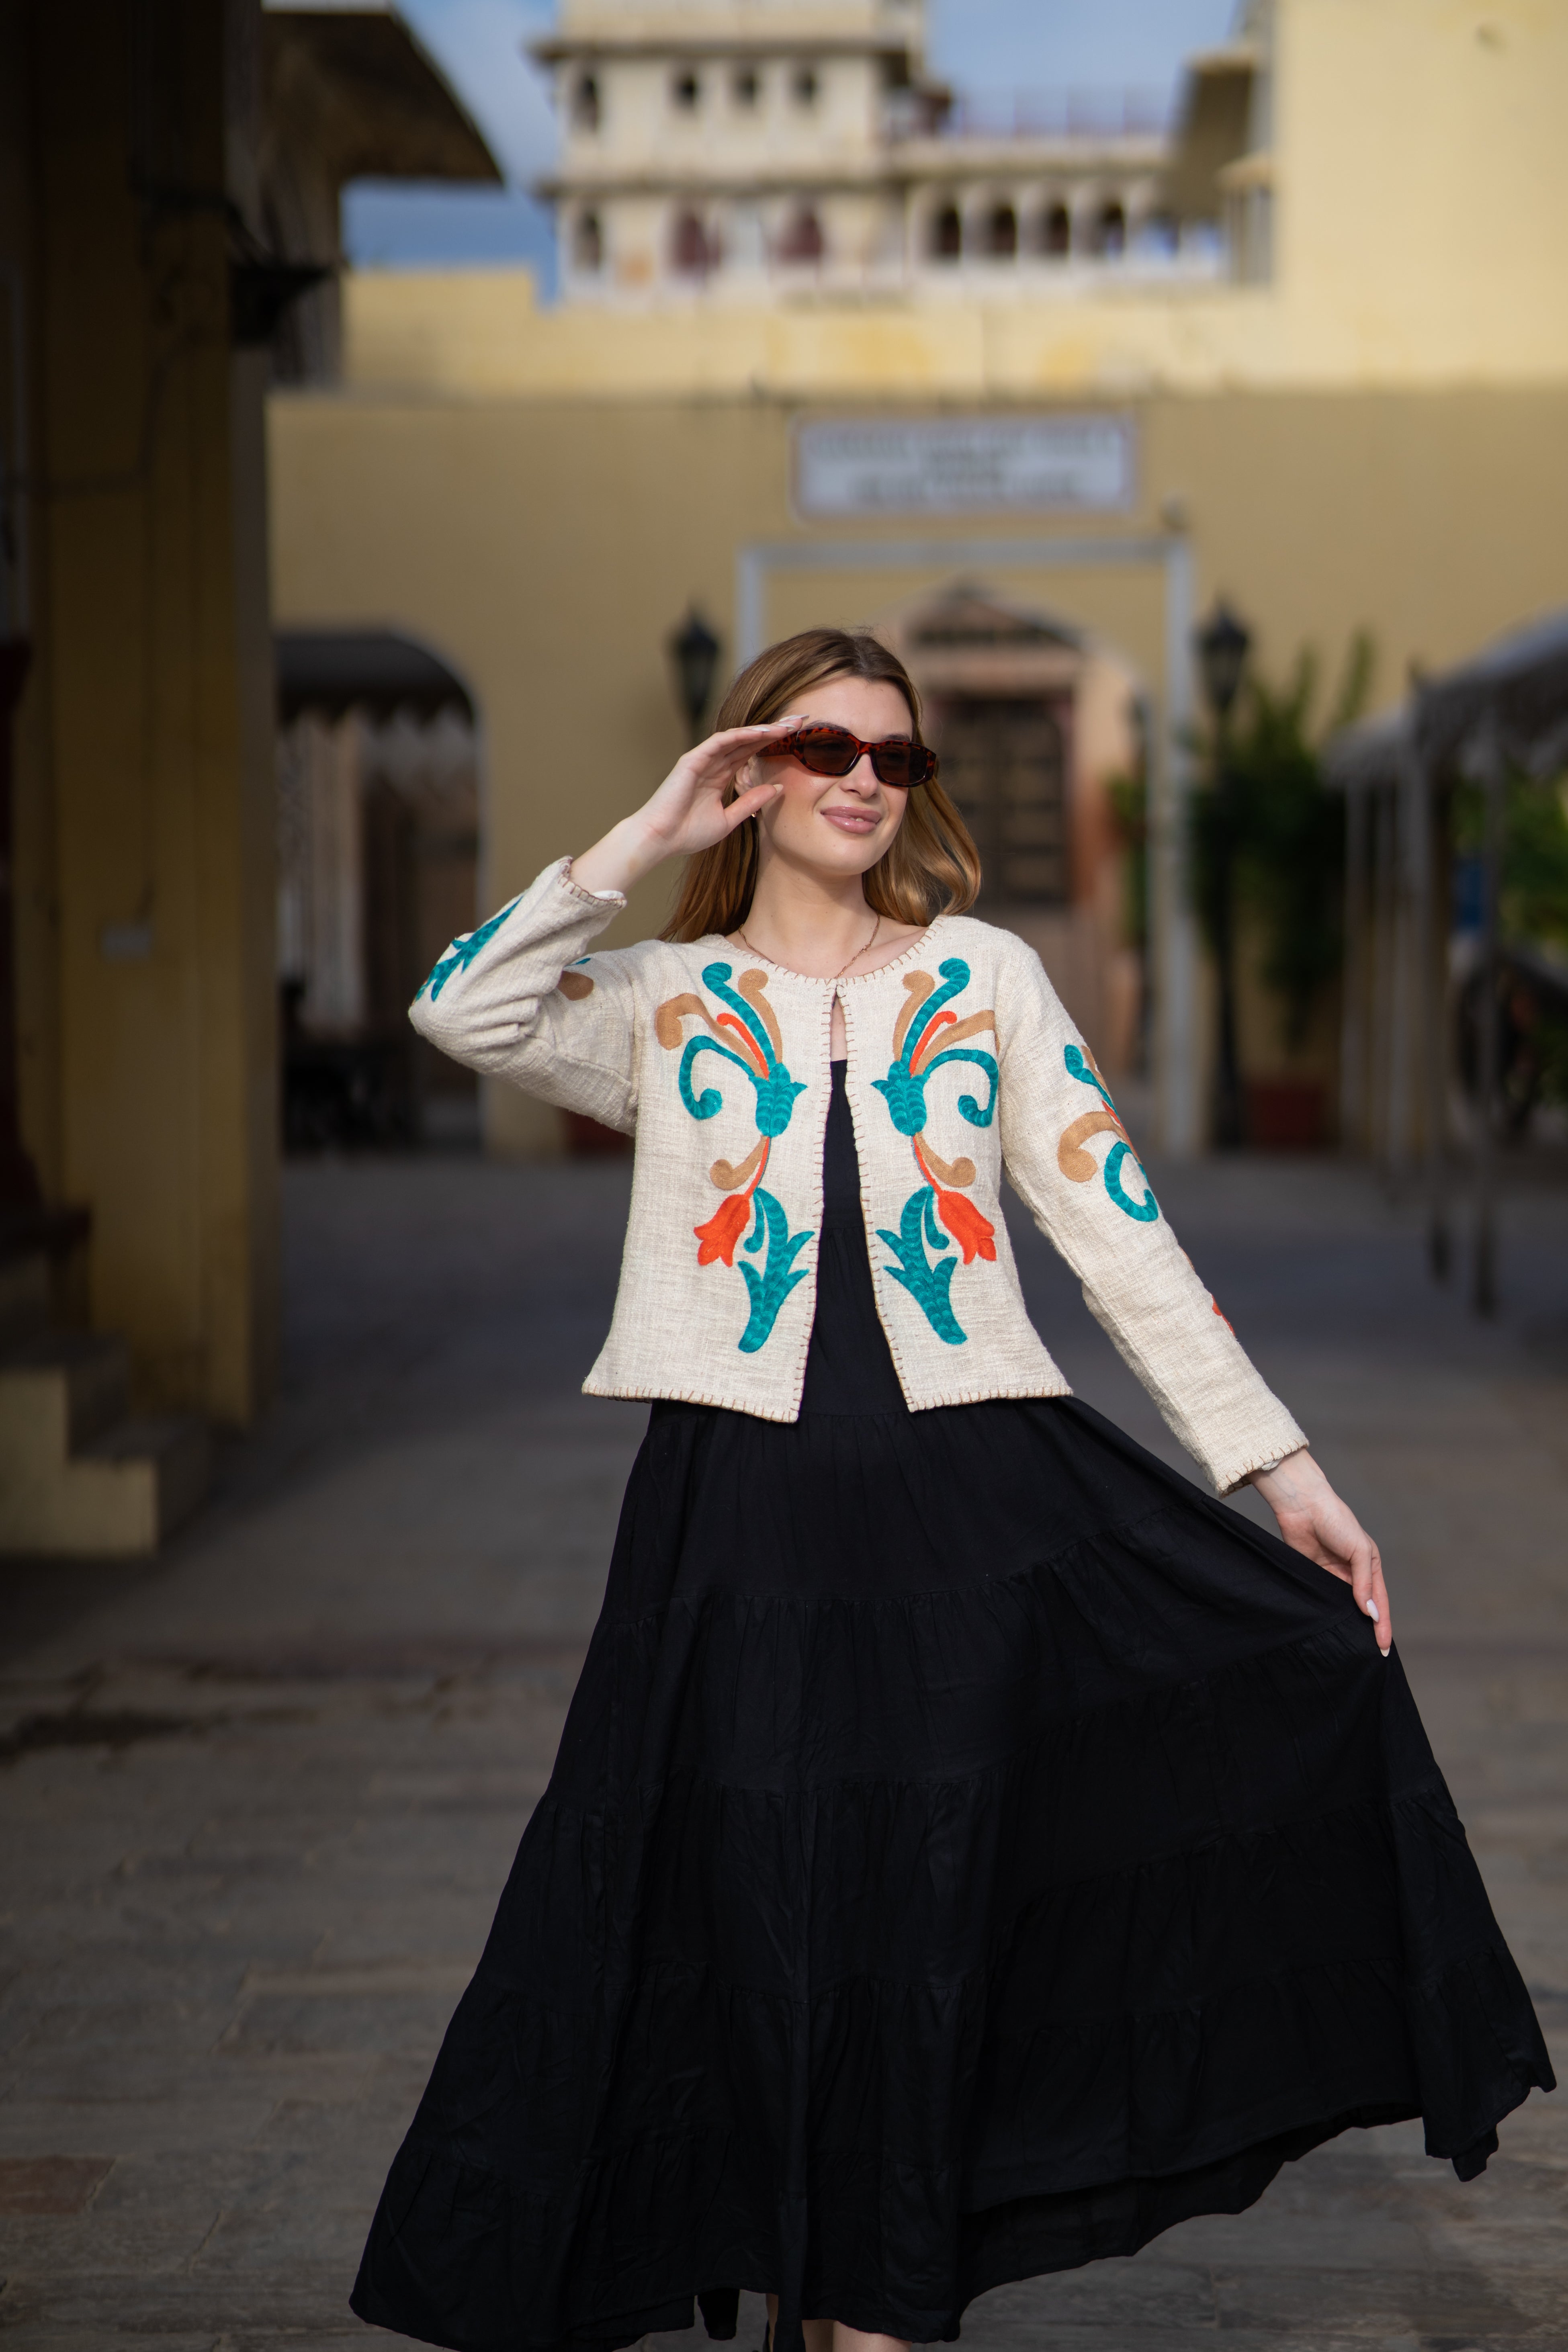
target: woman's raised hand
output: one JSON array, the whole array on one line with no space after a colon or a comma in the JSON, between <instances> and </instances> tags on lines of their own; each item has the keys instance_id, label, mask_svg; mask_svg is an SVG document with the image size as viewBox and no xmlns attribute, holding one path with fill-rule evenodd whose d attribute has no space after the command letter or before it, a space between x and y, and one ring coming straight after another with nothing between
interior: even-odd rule
<instances>
[{"instance_id":1,"label":"woman's raised hand","mask_svg":"<svg viewBox=\"0 0 1568 2352\"><path fill-rule=\"evenodd\" d=\"M776 744L798 725L798 719L785 719L762 725L727 730L712 735L683 755L643 808L611 829L593 848L574 859L571 875L579 887L593 892L625 891L668 857L689 856L712 846L775 797L783 786L775 780L756 780L749 765L765 745ZM724 795L732 783L740 786L735 798L726 803Z\"/></svg>"},{"instance_id":2,"label":"woman's raised hand","mask_svg":"<svg viewBox=\"0 0 1568 2352\"><path fill-rule=\"evenodd\" d=\"M1303 1447L1271 1469L1254 1473L1251 1481L1273 1511L1287 1544L1352 1586L1359 1607L1374 1623L1377 1644L1386 1657L1393 1642L1392 1620L1378 1548L1335 1491L1310 1453Z\"/></svg>"}]
</instances>

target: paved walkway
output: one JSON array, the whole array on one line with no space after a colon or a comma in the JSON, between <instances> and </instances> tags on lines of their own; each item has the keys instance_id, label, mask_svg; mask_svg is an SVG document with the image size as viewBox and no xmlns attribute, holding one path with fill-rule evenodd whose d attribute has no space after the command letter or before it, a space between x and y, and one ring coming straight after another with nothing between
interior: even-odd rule
<instances>
[{"instance_id":1,"label":"paved walkway","mask_svg":"<svg viewBox=\"0 0 1568 2352\"><path fill-rule=\"evenodd\" d=\"M373 2200L483 1935L529 1805L542 1787L602 1582L621 1486L645 1415L576 1393L609 1312L626 1182L616 1163L529 1171L432 1160L294 1169L289 1181L289 1345L286 1396L262 1433L230 1454L216 1504L155 1568L1 1570L0 1796L5 1839L0 2054L0 2324L47 2352L327 2347L365 2342L344 2301ZM1385 1547L1403 1652L1504 1923L1563 2062L1568 2010L1568 1192L1539 1192L1509 1210L1503 1320L1485 1330L1423 1279L1414 1224L1349 1171L1249 1163L1168 1174L1161 1196L1207 1280ZM998 2292L973 2307L965 2345L1167 2352L1223 2337L1237 2352L1568 2346L1568 2096L1529 2103L1484 2179L1463 2190L1406 2128L1349 2137L1294 2168L1249 2216L1186 2224L1129 2262ZM1081 1391L1173 1459L1172 1445L1044 1244L1013 1215L1035 1312Z\"/></svg>"}]
</instances>

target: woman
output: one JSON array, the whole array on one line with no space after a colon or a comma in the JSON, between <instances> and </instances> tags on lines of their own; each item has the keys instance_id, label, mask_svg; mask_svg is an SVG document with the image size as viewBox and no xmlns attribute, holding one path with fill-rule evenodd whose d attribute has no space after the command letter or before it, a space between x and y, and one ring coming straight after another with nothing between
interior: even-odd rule
<instances>
[{"instance_id":1,"label":"woman","mask_svg":"<svg viewBox=\"0 0 1568 2352\"><path fill-rule=\"evenodd\" d=\"M637 1138L621 1290L589 1392L654 1400L624 1504L606 1593L548 1790L531 1820L489 1942L382 2199L353 2300L362 2317L463 2352L616 2347L704 2315L710 2336L733 2336L740 2288L768 2291L776 2352L852 2352L957 2336L964 2305L993 2284L1134 2250L1180 2218L1247 2206L1283 2163L1348 2126L1423 2115L1429 2147L1468 2179L1485 2167L1500 2117L1552 2078L1542 2042L1402 1678L1378 1551L1332 1490L1172 1236L1098 1074L1029 949L971 918L979 863L921 737L918 695L898 660L872 638L814 629L762 655L647 805L450 949L420 993L415 1025L455 1056ZM999 1205L1003 1168L1218 1494L1251 1481L1276 1512L1283 1543L1201 1494L1072 1397L1025 1312ZM588 953L630 887L672 856L688 863L664 940Z\"/></svg>"}]
</instances>

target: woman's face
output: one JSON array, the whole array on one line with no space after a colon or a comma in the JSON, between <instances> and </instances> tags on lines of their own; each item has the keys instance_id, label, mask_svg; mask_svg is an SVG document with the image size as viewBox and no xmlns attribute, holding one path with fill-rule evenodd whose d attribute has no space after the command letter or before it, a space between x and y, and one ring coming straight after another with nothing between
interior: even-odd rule
<instances>
[{"instance_id":1,"label":"woman's face","mask_svg":"<svg viewBox=\"0 0 1568 2352\"><path fill-rule=\"evenodd\" d=\"M905 817L909 790L881 785L864 753L848 774L839 779L816 776L786 754L756 761L753 780L782 782L783 792L758 817L765 852L836 879L865 874L884 856ZM847 728L862 742L913 735L911 713L900 691L889 683L844 677L831 678L805 691L783 717L827 722Z\"/></svg>"}]
</instances>

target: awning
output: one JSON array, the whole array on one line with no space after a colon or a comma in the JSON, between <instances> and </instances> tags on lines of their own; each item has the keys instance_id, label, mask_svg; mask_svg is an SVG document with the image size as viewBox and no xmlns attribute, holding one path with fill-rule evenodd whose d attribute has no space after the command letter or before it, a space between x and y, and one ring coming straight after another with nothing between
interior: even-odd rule
<instances>
[{"instance_id":1,"label":"awning","mask_svg":"<svg viewBox=\"0 0 1568 2352\"><path fill-rule=\"evenodd\" d=\"M464 684L436 655L414 640L389 630L315 629L278 631L275 641L279 716L284 725L308 710L334 720L352 709L362 709L378 721L403 712L426 722L449 709L472 723L475 715L472 698Z\"/></svg>"},{"instance_id":2,"label":"awning","mask_svg":"<svg viewBox=\"0 0 1568 2352\"><path fill-rule=\"evenodd\" d=\"M1431 1265L1441 1275L1449 1265L1449 955L1442 917L1448 885L1437 868L1449 854L1449 835L1439 820L1440 798L1460 778L1482 787L1481 908L1479 961L1482 987L1475 1108L1470 1122L1473 1198L1472 1287L1475 1306L1485 1314L1496 1309L1496 1133L1500 1080L1500 998L1510 972L1529 978L1538 995L1554 1006L1568 1000L1562 973L1549 961L1500 938L1499 900L1505 833L1505 787L1510 772L1548 782L1568 767L1568 609L1505 635L1470 659L1430 678L1417 678L1402 708L1342 732L1325 751L1324 775L1349 796L1342 1066L1343 1132L1366 1135L1397 1184L1419 1140L1427 1187Z\"/></svg>"},{"instance_id":3,"label":"awning","mask_svg":"<svg viewBox=\"0 0 1568 2352\"><path fill-rule=\"evenodd\" d=\"M1476 772L1485 746L1515 771L1547 779L1568 766L1568 609L1502 636L1470 660L1417 684L1402 709L1344 731L1328 750L1324 764L1330 783L1352 791L1395 785L1405 772L1413 752L1427 778L1435 783Z\"/></svg>"}]
</instances>

